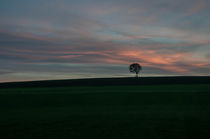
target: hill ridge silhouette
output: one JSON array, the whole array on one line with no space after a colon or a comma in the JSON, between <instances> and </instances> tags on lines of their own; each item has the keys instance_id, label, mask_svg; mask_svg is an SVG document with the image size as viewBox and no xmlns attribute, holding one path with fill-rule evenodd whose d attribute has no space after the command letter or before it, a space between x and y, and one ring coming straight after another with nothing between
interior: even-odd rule
<instances>
[{"instance_id":1,"label":"hill ridge silhouette","mask_svg":"<svg viewBox=\"0 0 210 139\"><path fill-rule=\"evenodd\" d=\"M170 84L210 84L210 76L172 76L168 77L142 77L138 78L130 77L110 78L95 78L77 79L73 79L53 80L46 80L34 81L14 82L0 83L0 88L20 88L35 87L61 87L80 86L100 86L125 85L151 85Z\"/></svg>"}]
</instances>

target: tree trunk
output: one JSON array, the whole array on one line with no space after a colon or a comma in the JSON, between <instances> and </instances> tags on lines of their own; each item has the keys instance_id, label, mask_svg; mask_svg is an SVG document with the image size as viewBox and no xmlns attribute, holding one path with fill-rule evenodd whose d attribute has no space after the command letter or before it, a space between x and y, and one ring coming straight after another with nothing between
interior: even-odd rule
<instances>
[{"instance_id":1,"label":"tree trunk","mask_svg":"<svg viewBox=\"0 0 210 139\"><path fill-rule=\"evenodd\" d=\"M138 73L136 73L136 78L138 78Z\"/></svg>"}]
</instances>

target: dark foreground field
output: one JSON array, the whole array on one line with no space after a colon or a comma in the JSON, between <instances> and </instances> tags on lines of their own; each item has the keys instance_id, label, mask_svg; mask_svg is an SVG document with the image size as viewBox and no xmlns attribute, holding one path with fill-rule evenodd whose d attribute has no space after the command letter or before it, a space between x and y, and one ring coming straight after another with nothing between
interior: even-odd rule
<instances>
[{"instance_id":1,"label":"dark foreground field","mask_svg":"<svg viewBox=\"0 0 210 139\"><path fill-rule=\"evenodd\" d=\"M73 81L68 80L66 86L58 87L60 85L50 81L43 82L27 83L0 84L0 138L3 139L36 139L40 138L73 139L210 139L210 84L208 79L202 80L202 78L192 79L187 80L185 76L185 84L182 79L176 79L175 85L170 80L165 82L159 78L151 78L153 83L144 84L140 81L134 85L130 85L130 81L136 81L136 79L122 79L120 83L114 83L121 79L97 79L81 80L78 82L89 82L89 85L81 84L81 87ZM130 80L127 84L123 80ZM105 84L105 80L111 81ZM64 85L66 81L62 81ZM94 85L94 82L99 85Z\"/></svg>"}]
</instances>

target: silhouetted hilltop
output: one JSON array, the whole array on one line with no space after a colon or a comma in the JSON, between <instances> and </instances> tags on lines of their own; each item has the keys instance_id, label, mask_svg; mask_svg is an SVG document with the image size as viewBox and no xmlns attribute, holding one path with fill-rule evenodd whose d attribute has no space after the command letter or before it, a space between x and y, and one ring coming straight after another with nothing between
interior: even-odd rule
<instances>
[{"instance_id":1,"label":"silhouetted hilltop","mask_svg":"<svg viewBox=\"0 0 210 139\"><path fill-rule=\"evenodd\" d=\"M150 85L169 84L210 84L210 76L178 76L176 77L150 77L130 78L100 78L80 79L74 79L58 80L54 80L34 81L18 82L0 83L0 88L5 88L34 87L60 87L79 86L98 86L119 85Z\"/></svg>"}]
</instances>

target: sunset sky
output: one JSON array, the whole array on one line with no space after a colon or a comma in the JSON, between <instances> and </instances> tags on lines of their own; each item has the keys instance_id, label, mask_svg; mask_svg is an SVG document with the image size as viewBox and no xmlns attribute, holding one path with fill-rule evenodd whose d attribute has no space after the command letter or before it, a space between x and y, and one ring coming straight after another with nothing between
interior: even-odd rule
<instances>
[{"instance_id":1,"label":"sunset sky","mask_svg":"<svg viewBox=\"0 0 210 139\"><path fill-rule=\"evenodd\" d=\"M133 77L134 75L129 73L128 66L134 62L140 63L143 67L142 76L149 76L210 75L210 0L0 0L0 82L36 80L61 79L112 77Z\"/></svg>"}]
</instances>

